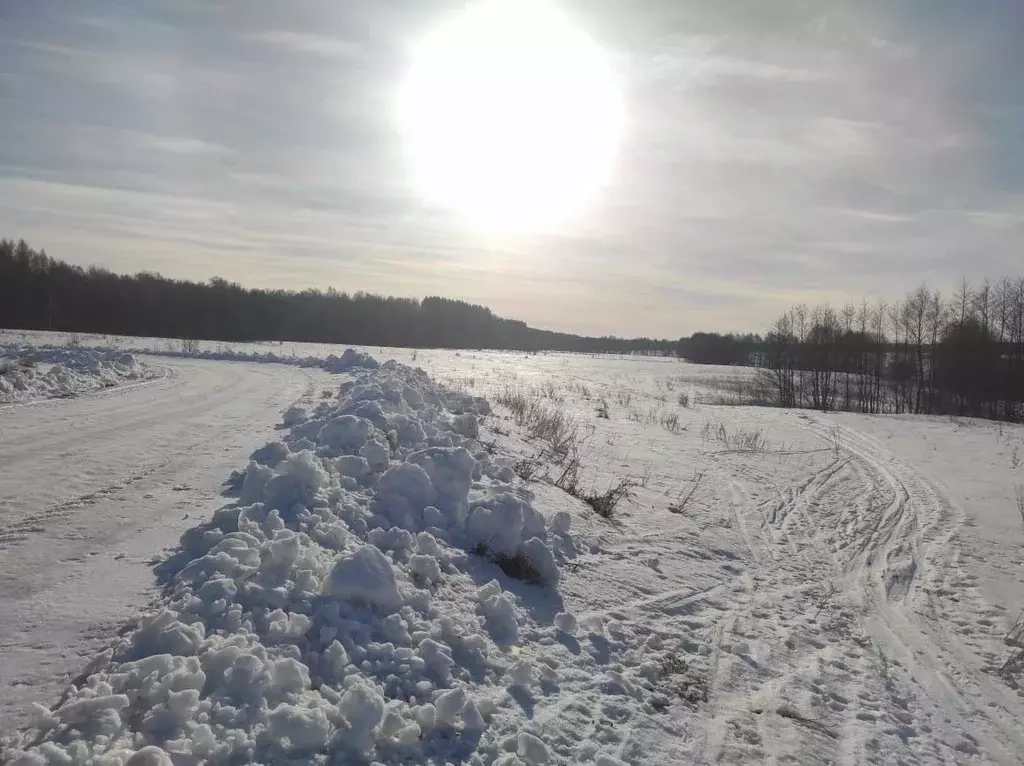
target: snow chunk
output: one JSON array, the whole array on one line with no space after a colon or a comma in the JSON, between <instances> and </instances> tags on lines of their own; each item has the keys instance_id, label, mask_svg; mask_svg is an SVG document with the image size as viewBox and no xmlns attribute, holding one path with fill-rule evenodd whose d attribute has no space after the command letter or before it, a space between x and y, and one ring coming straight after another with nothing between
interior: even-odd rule
<instances>
[{"instance_id":1,"label":"snow chunk","mask_svg":"<svg viewBox=\"0 0 1024 766\"><path fill-rule=\"evenodd\" d=\"M47 759L38 753L21 751L23 752L16 752L8 766L47 766Z\"/></svg>"},{"instance_id":2,"label":"snow chunk","mask_svg":"<svg viewBox=\"0 0 1024 766\"><path fill-rule=\"evenodd\" d=\"M510 666L506 674L510 686L528 689L535 683L535 676L532 663L528 660L524 659L520 659Z\"/></svg>"},{"instance_id":3,"label":"snow chunk","mask_svg":"<svg viewBox=\"0 0 1024 766\"><path fill-rule=\"evenodd\" d=\"M565 511L559 511L552 517L549 529L552 534L565 535L569 533L571 525L571 515Z\"/></svg>"},{"instance_id":4,"label":"snow chunk","mask_svg":"<svg viewBox=\"0 0 1024 766\"><path fill-rule=\"evenodd\" d=\"M548 749L544 742L536 736L528 732L520 732L518 736L518 753L530 766L534 766L547 763L550 757Z\"/></svg>"},{"instance_id":5,"label":"snow chunk","mask_svg":"<svg viewBox=\"0 0 1024 766\"><path fill-rule=\"evenodd\" d=\"M340 557L330 573L329 594L340 598L365 603L391 612L402 606L403 600L397 586L394 570L390 561L379 549L371 545L364 545L353 553Z\"/></svg>"},{"instance_id":6,"label":"snow chunk","mask_svg":"<svg viewBox=\"0 0 1024 766\"><path fill-rule=\"evenodd\" d=\"M456 448L432 447L409 455L408 462L421 467L426 472L437 494L436 506L448 515L451 524L459 526L463 524L468 510L467 498L477 463L469 451L462 447Z\"/></svg>"},{"instance_id":7,"label":"snow chunk","mask_svg":"<svg viewBox=\"0 0 1024 766\"><path fill-rule=\"evenodd\" d=\"M469 438L477 438L479 435L479 426L477 418L475 414L466 412L453 418L450 426L452 431Z\"/></svg>"},{"instance_id":8,"label":"snow chunk","mask_svg":"<svg viewBox=\"0 0 1024 766\"><path fill-rule=\"evenodd\" d=\"M289 428L303 422L308 419L308 413L304 407L297 405L292 405L282 414L282 424Z\"/></svg>"},{"instance_id":9,"label":"snow chunk","mask_svg":"<svg viewBox=\"0 0 1024 766\"><path fill-rule=\"evenodd\" d=\"M441 693L435 701L437 720L443 723L454 724L466 703L467 697L465 689L459 686L458 688Z\"/></svg>"},{"instance_id":10,"label":"snow chunk","mask_svg":"<svg viewBox=\"0 0 1024 766\"><path fill-rule=\"evenodd\" d=\"M428 473L420 466L409 463L401 463L391 467L380 476L377 487L379 505L383 513L395 523L408 528L414 526L413 518L435 501L437 495Z\"/></svg>"},{"instance_id":11,"label":"snow chunk","mask_svg":"<svg viewBox=\"0 0 1024 766\"><path fill-rule=\"evenodd\" d=\"M265 486L265 500L269 508L290 512L294 505L310 506L318 491L328 483L329 478L321 463L311 451L302 451L291 455L282 463L277 473L268 480Z\"/></svg>"},{"instance_id":12,"label":"snow chunk","mask_svg":"<svg viewBox=\"0 0 1024 766\"><path fill-rule=\"evenodd\" d=\"M567 634L572 635L576 633L577 629L577 620L573 614L566 612L560 612L555 615L554 620L555 627L559 630Z\"/></svg>"},{"instance_id":13,"label":"snow chunk","mask_svg":"<svg viewBox=\"0 0 1024 766\"><path fill-rule=\"evenodd\" d=\"M450 672L455 663L452 658L450 648L430 638L426 638L419 644L419 652L425 663L425 669L439 679L447 680Z\"/></svg>"},{"instance_id":14,"label":"snow chunk","mask_svg":"<svg viewBox=\"0 0 1024 766\"><path fill-rule=\"evenodd\" d=\"M409 569L416 575L432 584L438 584L441 580L441 570L438 561L434 556L423 554L413 554L409 560Z\"/></svg>"},{"instance_id":15,"label":"snow chunk","mask_svg":"<svg viewBox=\"0 0 1024 766\"><path fill-rule=\"evenodd\" d=\"M367 419L348 414L339 416L328 422L320 429L316 440L318 444L339 452L354 454L368 442L375 430L374 424Z\"/></svg>"},{"instance_id":16,"label":"snow chunk","mask_svg":"<svg viewBox=\"0 0 1024 766\"><path fill-rule=\"evenodd\" d=\"M262 465L274 468L289 455L289 451L286 445L281 442L268 442L262 447L254 451L250 456L250 460Z\"/></svg>"},{"instance_id":17,"label":"snow chunk","mask_svg":"<svg viewBox=\"0 0 1024 766\"><path fill-rule=\"evenodd\" d=\"M280 742L287 739L293 750L312 751L321 750L327 743L333 729L323 710L316 708L310 709L282 703L269 714L269 725L266 735L271 741Z\"/></svg>"},{"instance_id":18,"label":"snow chunk","mask_svg":"<svg viewBox=\"0 0 1024 766\"><path fill-rule=\"evenodd\" d=\"M529 561L538 581L552 586L557 585L560 575L560 571L551 549L540 539L535 537L528 540L522 544L520 551Z\"/></svg>"},{"instance_id":19,"label":"snow chunk","mask_svg":"<svg viewBox=\"0 0 1024 766\"><path fill-rule=\"evenodd\" d=\"M478 595L480 610L485 616L488 628L495 640L501 643L514 644L518 639L518 622L512 595L505 592L494 593L495 586L500 592L500 585L493 580L478 591Z\"/></svg>"},{"instance_id":20,"label":"snow chunk","mask_svg":"<svg viewBox=\"0 0 1024 766\"><path fill-rule=\"evenodd\" d=\"M371 468L367 460L361 456L349 455L343 455L337 459L336 464L339 474L343 476L349 476L358 479L362 479L371 473Z\"/></svg>"},{"instance_id":21,"label":"snow chunk","mask_svg":"<svg viewBox=\"0 0 1024 766\"><path fill-rule=\"evenodd\" d=\"M130 756L124 766L173 766L173 762L170 756L161 748L154 746L146 746L141 749Z\"/></svg>"},{"instance_id":22,"label":"snow chunk","mask_svg":"<svg viewBox=\"0 0 1024 766\"><path fill-rule=\"evenodd\" d=\"M349 371L357 368L374 369L380 366L378 362L371 356L367 354L359 352L352 348L347 348L340 358L336 356L332 355L323 360L321 366L327 371L333 373L340 373Z\"/></svg>"},{"instance_id":23,"label":"snow chunk","mask_svg":"<svg viewBox=\"0 0 1024 766\"><path fill-rule=\"evenodd\" d=\"M95 717L104 710L112 710L119 711L129 705L128 697L122 694L109 695L70 701L54 711L54 716L65 724L75 724L84 722Z\"/></svg>"},{"instance_id":24,"label":"snow chunk","mask_svg":"<svg viewBox=\"0 0 1024 766\"><path fill-rule=\"evenodd\" d=\"M266 483L274 474L273 469L265 465L261 465L254 461L250 461L244 477L240 493L240 501L244 504L251 504L261 501L264 497Z\"/></svg>"},{"instance_id":25,"label":"snow chunk","mask_svg":"<svg viewBox=\"0 0 1024 766\"><path fill-rule=\"evenodd\" d=\"M359 752L367 751L374 743L376 731L383 717L385 705L384 699L377 689L363 681L356 681L342 696L338 705L339 710L346 720L349 727L344 741L346 745Z\"/></svg>"},{"instance_id":26,"label":"snow chunk","mask_svg":"<svg viewBox=\"0 0 1024 766\"><path fill-rule=\"evenodd\" d=\"M390 461L390 452L388 446L376 440L367 441L360 449L359 455L366 460L372 471L376 473L382 472L388 468Z\"/></svg>"},{"instance_id":27,"label":"snow chunk","mask_svg":"<svg viewBox=\"0 0 1024 766\"><path fill-rule=\"evenodd\" d=\"M491 551L501 554L511 555L516 552L521 542L523 525L523 502L509 493L488 499L475 507L469 516L467 527L470 541L483 543Z\"/></svg>"}]
</instances>

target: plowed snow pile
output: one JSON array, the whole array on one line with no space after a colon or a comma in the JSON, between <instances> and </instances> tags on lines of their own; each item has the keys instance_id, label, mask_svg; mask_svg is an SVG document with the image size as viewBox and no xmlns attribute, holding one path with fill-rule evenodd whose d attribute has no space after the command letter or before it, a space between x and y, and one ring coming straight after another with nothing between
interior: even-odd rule
<instances>
[{"instance_id":1,"label":"plowed snow pile","mask_svg":"<svg viewBox=\"0 0 1024 766\"><path fill-rule=\"evenodd\" d=\"M133 354L119 351L100 351L82 348L57 348L35 349L23 346L0 347L0 404L73 396L90 391L154 377L156 373L146 365L139 362Z\"/></svg>"},{"instance_id":2,"label":"plowed snow pile","mask_svg":"<svg viewBox=\"0 0 1024 766\"><path fill-rule=\"evenodd\" d=\"M616 685L618 698L638 705L647 693L615 668L600 669L575 639L576 619L560 611L559 564L574 554L567 512L545 520L532 505L529 491L514 488L510 459L490 455L477 440L479 419L490 411L487 401L444 390L420 370L363 357L337 397L308 412L297 406L286 412L287 436L254 452L240 487L240 501L217 512L212 522L185 533L164 604L92 663L83 680L54 708L37 707L37 731L27 733L13 764L358 763L542 763L578 748L580 735L559 743L544 742L541 724L530 720L534 693L557 693L560 687ZM613 765L600 742L587 742L586 759Z\"/></svg>"}]
</instances>

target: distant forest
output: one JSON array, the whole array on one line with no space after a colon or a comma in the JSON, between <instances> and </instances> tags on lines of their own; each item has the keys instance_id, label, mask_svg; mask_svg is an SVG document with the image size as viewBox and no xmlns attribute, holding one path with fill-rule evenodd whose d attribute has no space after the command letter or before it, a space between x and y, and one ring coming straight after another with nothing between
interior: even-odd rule
<instances>
[{"instance_id":1,"label":"distant forest","mask_svg":"<svg viewBox=\"0 0 1024 766\"><path fill-rule=\"evenodd\" d=\"M44 250L36 251L24 242L4 239L0 241L0 327L39 330L228 341L289 341L419 348L482 348L533 351L550 350L597 353L671 355L676 351L676 340L624 339L613 337L586 337L532 328L524 322L497 317L486 307L439 297L428 297L422 300L314 289L300 291L249 289L216 277L205 283L170 279L154 273L122 275L97 267L83 268L47 256Z\"/></svg>"}]
</instances>

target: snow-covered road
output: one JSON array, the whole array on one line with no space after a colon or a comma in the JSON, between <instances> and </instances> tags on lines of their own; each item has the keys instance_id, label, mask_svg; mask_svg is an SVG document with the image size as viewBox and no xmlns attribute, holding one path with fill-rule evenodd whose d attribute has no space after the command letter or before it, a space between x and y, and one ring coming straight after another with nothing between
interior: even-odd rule
<instances>
[{"instance_id":1,"label":"snow-covered road","mask_svg":"<svg viewBox=\"0 0 1024 766\"><path fill-rule=\"evenodd\" d=\"M7 731L22 723L29 702L55 699L69 678L156 594L152 562L177 543L180 534L221 504L222 483L232 470L242 467L254 447L273 437L275 414L303 395L316 394L332 377L323 371L289 366L148 358L147 363L167 373L155 381L102 391L73 400L51 400L27 406L0 406L0 730Z\"/></svg>"}]
</instances>

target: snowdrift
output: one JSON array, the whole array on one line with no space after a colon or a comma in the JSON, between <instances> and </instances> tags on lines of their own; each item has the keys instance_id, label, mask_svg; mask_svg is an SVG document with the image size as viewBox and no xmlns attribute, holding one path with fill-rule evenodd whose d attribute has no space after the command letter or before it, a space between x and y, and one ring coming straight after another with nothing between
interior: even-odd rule
<instances>
[{"instance_id":1,"label":"snowdrift","mask_svg":"<svg viewBox=\"0 0 1024 766\"><path fill-rule=\"evenodd\" d=\"M146 348L144 353L159 356L201 359L220 361L235 361L291 365L303 367L319 367L329 372L340 373L356 369L374 369L380 364L372 357L348 347L340 358L333 354L325 356L301 356L277 354L273 352L239 351L224 348L216 350L206 349L185 350L169 348Z\"/></svg>"},{"instance_id":2,"label":"snowdrift","mask_svg":"<svg viewBox=\"0 0 1024 766\"><path fill-rule=\"evenodd\" d=\"M535 683L535 667L517 658L523 630L552 644L561 631L575 631L575 618L562 612L557 590L560 562L572 552L567 512L546 520L533 506L531 493L514 487L510 459L490 455L477 440L480 419L490 413L487 401L442 389L420 370L351 353L334 363L352 373L335 399L286 412L287 436L255 451L239 485L239 501L218 511L210 522L184 534L181 551L163 566L167 582L164 604L91 664L81 683L52 708L38 706L29 749L13 753L12 764L330 763L543 763L550 753L510 692ZM500 565L515 560L522 581L506 577Z\"/></svg>"},{"instance_id":3,"label":"snowdrift","mask_svg":"<svg viewBox=\"0 0 1024 766\"><path fill-rule=\"evenodd\" d=\"M90 391L154 377L156 373L130 353L113 350L100 351L82 348L49 348L39 349L23 346L0 347L0 404L72 396Z\"/></svg>"}]
</instances>

